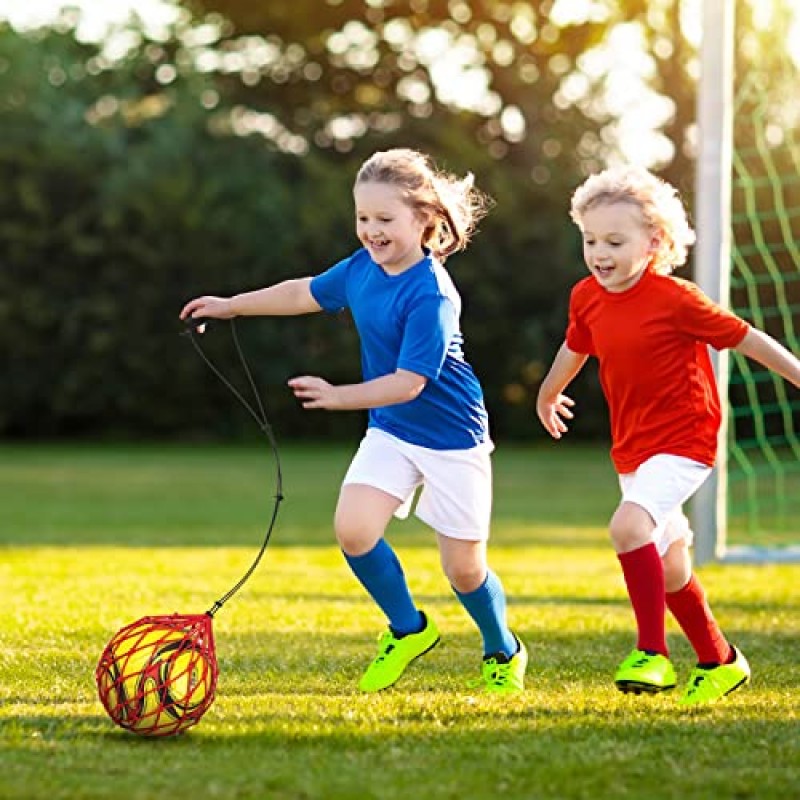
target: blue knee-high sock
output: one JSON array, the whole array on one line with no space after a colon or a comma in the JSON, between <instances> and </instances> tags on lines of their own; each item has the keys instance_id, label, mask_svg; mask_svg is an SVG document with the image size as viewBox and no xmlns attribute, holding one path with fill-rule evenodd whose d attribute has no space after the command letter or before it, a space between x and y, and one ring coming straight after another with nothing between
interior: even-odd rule
<instances>
[{"instance_id":1,"label":"blue knee-high sock","mask_svg":"<svg viewBox=\"0 0 800 800\"><path fill-rule=\"evenodd\" d=\"M369 594L385 614L394 633L400 635L419 631L423 628L424 621L411 596L402 567L394 552L385 539L381 539L371 551L358 556L352 556L344 553L346 560L354 574Z\"/></svg>"},{"instance_id":2,"label":"blue knee-high sock","mask_svg":"<svg viewBox=\"0 0 800 800\"><path fill-rule=\"evenodd\" d=\"M468 593L461 593L454 589L456 596L477 625L483 639L484 655L502 653L510 659L518 650L516 639L506 624L506 600L504 590L499 578L489 569L485 582L477 589Z\"/></svg>"}]
</instances>

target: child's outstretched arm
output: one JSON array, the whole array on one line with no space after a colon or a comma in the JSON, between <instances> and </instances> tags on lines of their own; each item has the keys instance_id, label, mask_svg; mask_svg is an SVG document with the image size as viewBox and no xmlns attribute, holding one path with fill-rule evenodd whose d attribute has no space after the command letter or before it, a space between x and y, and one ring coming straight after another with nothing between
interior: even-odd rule
<instances>
[{"instance_id":1,"label":"child's outstretched arm","mask_svg":"<svg viewBox=\"0 0 800 800\"><path fill-rule=\"evenodd\" d=\"M563 343L539 389L537 400L537 414L543 426L553 438L558 439L569 429L563 419L572 419L574 415L570 409L575 404L572 399L562 394L563 391L584 365L588 356L574 352L564 343Z\"/></svg>"},{"instance_id":2,"label":"child's outstretched arm","mask_svg":"<svg viewBox=\"0 0 800 800\"><path fill-rule=\"evenodd\" d=\"M800 388L800 360L782 345L769 335L752 327L735 350L745 356L756 361L782 377L796 386Z\"/></svg>"},{"instance_id":3,"label":"child's outstretched arm","mask_svg":"<svg viewBox=\"0 0 800 800\"><path fill-rule=\"evenodd\" d=\"M333 385L321 378L314 376L301 376L290 379L288 384L306 409L348 410L369 409L409 402L416 398L426 386L427 380L424 376L400 368L392 373L360 383L352 384Z\"/></svg>"},{"instance_id":4,"label":"child's outstretched arm","mask_svg":"<svg viewBox=\"0 0 800 800\"><path fill-rule=\"evenodd\" d=\"M311 278L306 278L288 280L273 286L229 297L204 296L193 299L184 306L179 315L182 320L188 317L228 319L238 316L289 316L321 311L321 307L314 298L310 290Z\"/></svg>"}]
</instances>

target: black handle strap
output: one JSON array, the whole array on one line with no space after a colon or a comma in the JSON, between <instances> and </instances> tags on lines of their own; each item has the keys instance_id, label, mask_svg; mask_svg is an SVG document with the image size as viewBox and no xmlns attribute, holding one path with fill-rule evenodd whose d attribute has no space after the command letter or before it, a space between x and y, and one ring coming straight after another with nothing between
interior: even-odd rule
<instances>
[{"instance_id":1,"label":"black handle strap","mask_svg":"<svg viewBox=\"0 0 800 800\"><path fill-rule=\"evenodd\" d=\"M209 358L198 341L198 336L209 323L209 319L189 317L184 321L186 326L182 333L188 337L195 350L214 375L223 383L249 413L268 440L275 462L276 474L275 500L269 524L260 548L253 562L238 582L216 601L206 614L212 618L232 596L238 592L254 572L261 560L269 543L276 521L281 503L284 498L282 470L276 438L267 416L261 397L239 341L234 319L229 320L229 326L235 349L255 400L255 408Z\"/></svg>"}]
</instances>

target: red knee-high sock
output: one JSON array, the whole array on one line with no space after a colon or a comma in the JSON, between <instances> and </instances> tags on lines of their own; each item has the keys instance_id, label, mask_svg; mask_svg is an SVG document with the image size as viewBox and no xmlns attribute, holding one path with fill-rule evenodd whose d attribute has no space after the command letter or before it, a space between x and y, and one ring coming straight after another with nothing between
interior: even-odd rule
<instances>
[{"instance_id":1,"label":"red knee-high sock","mask_svg":"<svg viewBox=\"0 0 800 800\"><path fill-rule=\"evenodd\" d=\"M730 646L714 618L706 599L705 590L693 574L688 583L678 591L665 594L667 606L679 624L696 652L699 664L717 663L722 664L729 662L732 652Z\"/></svg>"},{"instance_id":2,"label":"red knee-high sock","mask_svg":"<svg viewBox=\"0 0 800 800\"><path fill-rule=\"evenodd\" d=\"M651 543L632 551L618 554L629 596L637 623L638 635L637 649L654 651L666 656L668 652L665 636L665 590L663 565L655 545Z\"/></svg>"}]
</instances>

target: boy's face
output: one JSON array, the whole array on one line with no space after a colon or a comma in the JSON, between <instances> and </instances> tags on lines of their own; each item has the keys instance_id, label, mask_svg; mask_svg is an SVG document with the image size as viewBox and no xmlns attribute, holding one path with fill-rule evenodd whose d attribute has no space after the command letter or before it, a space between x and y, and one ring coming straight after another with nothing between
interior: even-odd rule
<instances>
[{"instance_id":1,"label":"boy's face","mask_svg":"<svg viewBox=\"0 0 800 800\"><path fill-rule=\"evenodd\" d=\"M373 182L359 182L354 189L356 220L356 230L358 237L374 261L391 274L396 274L419 262L424 256L421 241L426 222L403 199L401 192L392 184Z\"/></svg>"},{"instance_id":2,"label":"boy's face","mask_svg":"<svg viewBox=\"0 0 800 800\"><path fill-rule=\"evenodd\" d=\"M655 242L653 236L646 226L640 209L636 204L625 202L602 203L584 211L580 226L583 237L583 254L587 267L603 288L610 292L623 292L633 287L644 273L653 253Z\"/></svg>"}]
</instances>

